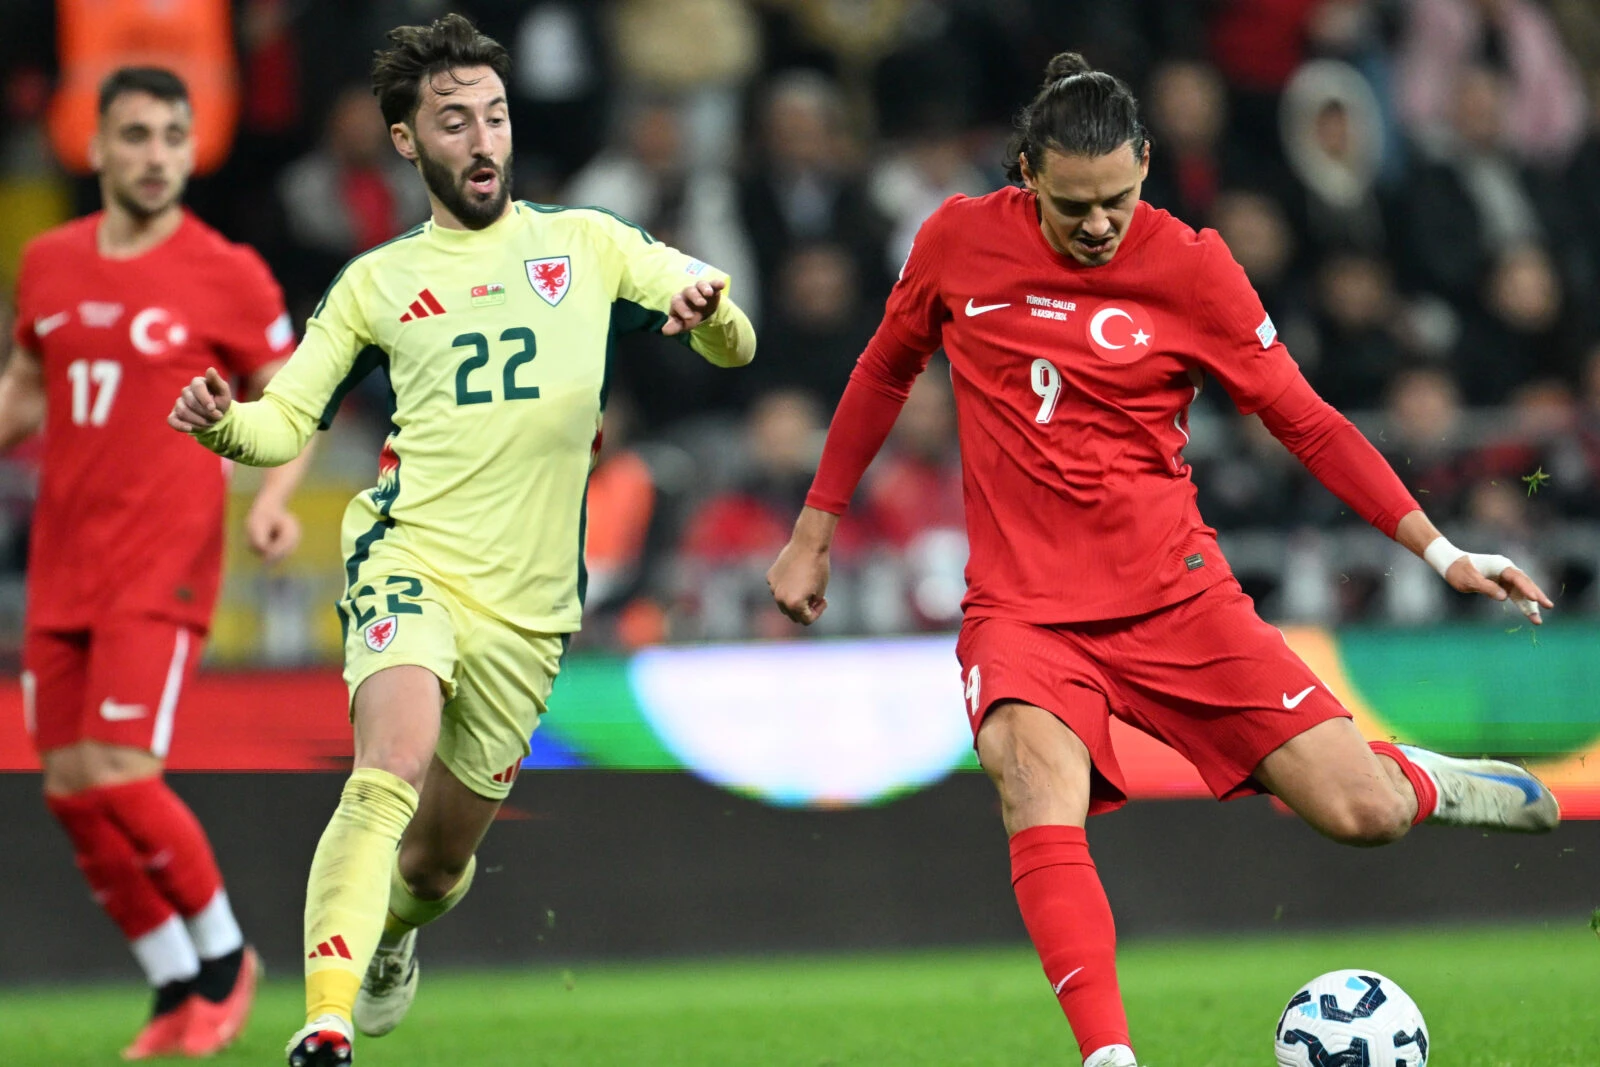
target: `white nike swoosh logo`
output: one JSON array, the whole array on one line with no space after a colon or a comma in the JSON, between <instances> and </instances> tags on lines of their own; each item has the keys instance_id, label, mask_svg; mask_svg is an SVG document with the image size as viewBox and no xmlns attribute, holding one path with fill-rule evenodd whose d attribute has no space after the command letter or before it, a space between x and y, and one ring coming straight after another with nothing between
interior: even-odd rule
<instances>
[{"instance_id":1,"label":"white nike swoosh logo","mask_svg":"<svg viewBox=\"0 0 1600 1067\"><path fill-rule=\"evenodd\" d=\"M110 722L129 721L145 717L148 713L147 707L143 705L121 704L108 698L100 704L99 713L102 719Z\"/></svg>"},{"instance_id":2,"label":"white nike swoosh logo","mask_svg":"<svg viewBox=\"0 0 1600 1067\"><path fill-rule=\"evenodd\" d=\"M34 328L36 335L42 338L68 322L71 316L71 312L61 312L36 320Z\"/></svg>"},{"instance_id":3,"label":"white nike swoosh logo","mask_svg":"<svg viewBox=\"0 0 1600 1067\"><path fill-rule=\"evenodd\" d=\"M1282 701L1284 709L1295 709L1317 686L1313 685L1308 687L1292 698L1286 693L1282 694Z\"/></svg>"},{"instance_id":4,"label":"white nike swoosh logo","mask_svg":"<svg viewBox=\"0 0 1600 1067\"><path fill-rule=\"evenodd\" d=\"M1062 990L1069 980L1084 969L1081 965L1069 973L1053 986L1054 993L1059 996Z\"/></svg>"},{"instance_id":5,"label":"white nike swoosh logo","mask_svg":"<svg viewBox=\"0 0 1600 1067\"><path fill-rule=\"evenodd\" d=\"M965 312L966 316L971 317L983 314L987 312L1004 308L1011 306L1010 303L1001 303L979 306L975 306L972 299L970 297L965 308Z\"/></svg>"}]
</instances>

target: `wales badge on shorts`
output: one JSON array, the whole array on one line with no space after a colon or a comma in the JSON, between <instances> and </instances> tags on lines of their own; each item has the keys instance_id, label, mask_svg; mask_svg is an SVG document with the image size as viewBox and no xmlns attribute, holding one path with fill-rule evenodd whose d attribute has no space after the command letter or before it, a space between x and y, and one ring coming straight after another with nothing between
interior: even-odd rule
<instances>
[{"instance_id":1,"label":"wales badge on shorts","mask_svg":"<svg viewBox=\"0 0 1600 1067\"><path fill-rule=\"evenodd\" d=\"M398 628L398 620L396 616L391 615L372 622L365 627L363 635L366 644L373 652L382 652L391 644L397 634Z\"/></svg>"},{"instance_id":2,"label":"wales badge on shorts","mask_svg":"<svg viewBox=\"0 0 1600 1067\"><path fill-rule=\"evenodd\" d=\"M559 304L570 288L571 274L570 256L565 255L524 261L529 282L536 294L552 306Z\"/></svg>"}]
</instances>

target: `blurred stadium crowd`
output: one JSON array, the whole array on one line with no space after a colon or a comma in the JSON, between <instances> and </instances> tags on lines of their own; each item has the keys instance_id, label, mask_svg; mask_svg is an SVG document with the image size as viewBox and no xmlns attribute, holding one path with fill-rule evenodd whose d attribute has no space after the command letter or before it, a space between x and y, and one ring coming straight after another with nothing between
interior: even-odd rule
<instances>
[{"instance_id":1,"label":"blurred stadium crowd","mask_svg":"<svg viewBox=\"0 0 1600 1067\"><path fill-rule=\"evenodd\" d=\"M512 48L516 195L531 201L603 205L729 272L762 337L756 364L735 374L705 366L659 338L635 338L619 349L603 453L589 497L590 646L632 647L662 640L787 635L794 629L770 609L762 577L802 503L829 416L919 224L946 196L998 188L1010 121L1054 52L1069 48L1129 81L1142 100L1154 147L1145 200L1224 235L1314 386L1359 423L1457 542L1497 546L1523 562L1569 610L1600 611L1600 4L1585 0L482 0L238 0L232 7L242 111L230 157L189 196L198 214L266 255L301 321L344 260L427 216L420 182L394 154L365 82L366 61L388 27L462 9ZM1269 618L1298 621L1420 621L1462 606L1349 514L1213 385L1196 404L1189 452L1203 512ZM937 365L922 380L842 530L824 633L891 633L952 627L958 618L965 548L951 396ZM56 66L51 3L10 0L0 58L7 121L0 147L0 270L9 293L20 238L96 203L93 182L58 170L44 128ZM387 414L382 382L350 399L315 475L335 498L370 483ZM338 570L319 565L289 578L251 575L237 553L225 613L277 603L329 616ZM28 499L26 453L0 470L11 584L19 586ZM261 624L238 655L312 659L334 649L291 637L262 652ZM307 539L335 539L336 507Z\"/></svg>"}]
</instances>

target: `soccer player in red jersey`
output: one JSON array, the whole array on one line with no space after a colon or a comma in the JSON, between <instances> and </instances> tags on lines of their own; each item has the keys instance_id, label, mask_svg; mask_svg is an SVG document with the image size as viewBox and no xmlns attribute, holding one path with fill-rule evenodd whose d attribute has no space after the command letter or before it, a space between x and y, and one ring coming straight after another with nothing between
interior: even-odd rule
<instances>
[{"instance_id":1,"label":"soccer player in red jersey","mask_svg":"<svg viewBox=\"0 0 1600 1067\"><path fill-rule=\"evenodd\" d=\"M99 127L90 152L100 180L104 210L44 234L27 246L18 283L15 344L0 384L0 450L44 428L43 457L31 536L22 680L27 724L42 762L45 803L66 832L95 898L124 934L155 991L153 1017L123 1056L208 1055L229 1043L243 1025L253 999L258 963L236 923L209 841L194 815L161 775L182 695L200 657L220 580L227 474L216 456L164 426L171 395L210 365L222 365L258 392L285 360L295 341L279 288L255 252L229 242L182 209L181 196L195 160L191 113L185 84L165 70L129 67L110 76L101 89ZM246 522L249 545L270 563L292 551L300 532L286 505L303 465L269 472Z\"/></svg>"},{"instance_id":2,"label":"soccer player in red jersey","mask_svg":"<svg viewBox=\"0 0 1600 1067\"><path fill-rule=\"evenodd\" d=\"M1112 714L1164 741L1190 759L1219 799L1270 791L1321 833L1352 846L1391 843L1422 820L1522 832L1552 830L1560 815L1553 795L1523 768L1362 740L1348 713L1244 596L1199 513L1183 452L1187 411L1207 373L1219 381L1244 413L1254 413L1329 488L1369 522L1428 561L1454 589L1515 601L1536 625L1552 601L1505 557L1463 553L1440 535L1369 442L1307 385L1238 265L1214 230L1198 232L1138 199L1150 152L1133 96L1120 81L1065 53L1051 61L1044 86L1022 114L1009 162L1015 185L981 198L951 197L925 222L837 410L807 504L768 577L777 605L794 621L812 623L826 607L829 544L837 521L930 353L942 345L952 365L971 552L958 654L977 754L1000 793L1018 907L1088 1067L1135 1067L1115 966L1113 918L1085 840L1086 816L1119 807L1127 798L1107 728Z\"/></svg>"}]
</instances>

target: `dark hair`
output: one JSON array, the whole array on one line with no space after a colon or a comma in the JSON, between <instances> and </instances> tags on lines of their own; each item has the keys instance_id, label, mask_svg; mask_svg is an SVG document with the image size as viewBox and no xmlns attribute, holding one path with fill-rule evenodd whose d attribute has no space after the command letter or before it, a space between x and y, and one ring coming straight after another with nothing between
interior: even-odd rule
<instances>
[{"instance_id":1,"label":"dark hair","mask_svg":"<svg viewBox=\"0 0 1600 1067\"><path fill-rule=\"evenodd\" d=\"M1054 150L1070 155L1101 156L1130 143L1137 158L1141 156L1149 138L1139 118L1138 103L1127 85L1109 73L1093 70L1079 53L1068 52L1055 55L1047 66L1044 83L1037 95L1016 117L1014 133L1007 146L1006 175L1012 181L1021 181L1020 157L1026 156L1030 168L1036 172L1041 168L1046 150Z\"/></svg>"},{"instance_id":2,"label":"dark hair","mask_svg":"<svg viewBox=\"0 0 1600 1067\"><path fill-rule=\"evenodd\" d=\"M138 92L145 93L168 103L189 103L189 95L185 83L173 72L164 68L148 67L124 67L116 70L104 79L100 86L98 100L98 114L103 118L113 103L122 95Z\"/></svg>"},{"instance_id":3,"label":"dark hair","mask_svg":"<svg viewBox=\"0 0 1600 1067\"><path fill-rule=\"evenodd\" d=\"M372 68L372 90L377 98L386 123L412 122L419 106L423 81L437 74L465 67L488 66L505 82L509 81L511 63L509 53L499 42L480 32L467 17L451 12L426 26L400 26L386 34L392 47L375 52Z\"/></svg>"}]
</instances>

